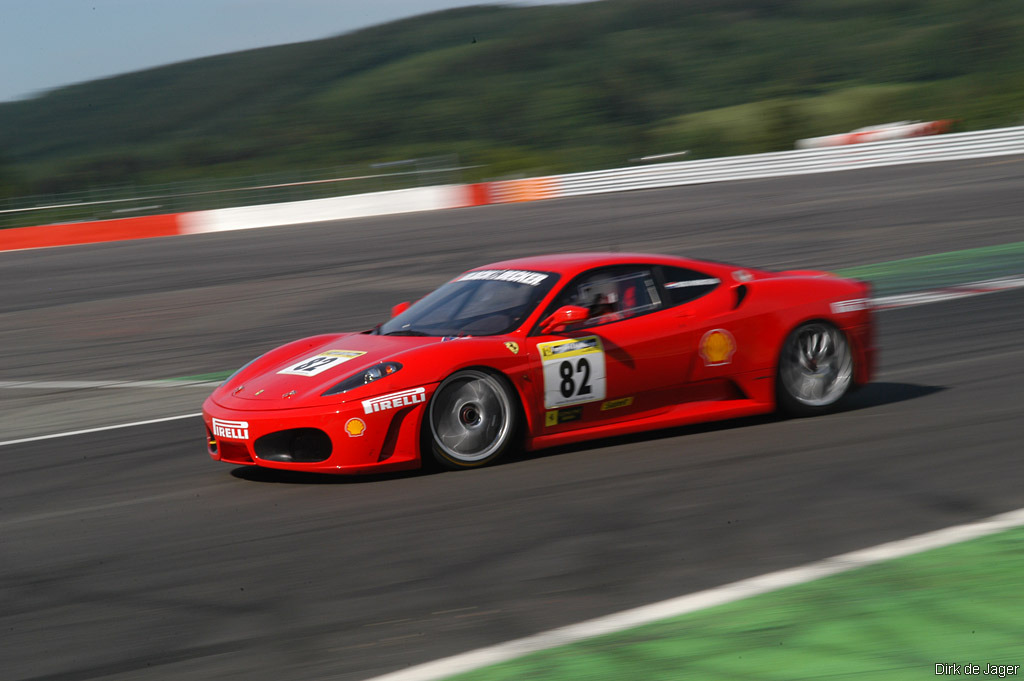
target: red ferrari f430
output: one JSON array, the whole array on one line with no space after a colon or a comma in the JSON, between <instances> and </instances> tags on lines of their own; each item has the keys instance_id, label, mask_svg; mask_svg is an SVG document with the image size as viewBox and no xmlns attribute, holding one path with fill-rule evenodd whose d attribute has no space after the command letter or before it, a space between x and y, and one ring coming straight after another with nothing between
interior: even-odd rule
<instances>
[{"instance_id":1,"label":"red ferrari f430","mask_svg":"<svg viewBox=\"0 0 1024 681\"><path fill-rule=\"evenodd\" d=\"M202 406L210 457L229 463L322 473L364 473L414 468L429 460L454 470L484 466L514 448L531 450L611 436L781 410L802 416L832 409L853 388L870 380L875 355L869 285L818 271L773 272L684 258L636 254L589 253L531 257L492 264L461 274L415 303L395 306L390 320L364 332L328 334L297 340L254 359L217 388Z\"/></svg>"}]
</instances>

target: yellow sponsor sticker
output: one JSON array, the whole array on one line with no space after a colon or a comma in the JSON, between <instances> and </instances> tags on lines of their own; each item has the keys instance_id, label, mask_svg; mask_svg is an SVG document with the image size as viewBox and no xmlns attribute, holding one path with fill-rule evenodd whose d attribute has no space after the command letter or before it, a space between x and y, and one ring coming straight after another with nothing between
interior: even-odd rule
<instances>
[{"instance_id":1,"label":"yellow sponsor sticker","mask_svg":"<svg viewBox=\"0 0 1024 681\"><path fill-rule=\"evenodd\" d=\"M603 402L601 406L601 411L606 411L631 406L634 401L634 396L627 397Z\"/></svg>"},{"instance_id":2,"label":"yellow sponsor sticker","mask_svg":"<svg viewBox=\"0 0 1024 681\"><path fill-rule=\"evenodd\" d=\"M710 366L729 364L737 348L736 343L731 333L727 329L718 328L706 332L700 341L700 355L704 361L705 365Z\"/></svg>"},{"instance_id":3,"label":"yellow sponsor sticker","mask_svg":"<svg viewBox=\"0 0 1024 681\"><path fill-rule=\"evenodd\" d=\"M589 336L580 338L566 339L537 344L540 352L542 361L566 359L586 355L603 353L600 339L596 336Z\"/></svg>"},{"instance_id":4,"label":"yellow sponsor sticker","mask_svg":"<svg viewBox=\"0 0 1024 681\"><path fill-rule=\"evenodd\" d=\"M364 355L367 352L363 351L335 350L327 350L317 355L324 357L341 357L351 359Z\"/></svg>"},{"instance_id":5,"label":"yellow sponsor sticker","mask_svg":"<svg viewBox=\"0 0 1024 681\"><path fill-rule=\"evenodd\" d=\"M551 427L582 419L582 407L571 408L549 411L545 412L545 427Z\"/></svg>"}]
</instances>

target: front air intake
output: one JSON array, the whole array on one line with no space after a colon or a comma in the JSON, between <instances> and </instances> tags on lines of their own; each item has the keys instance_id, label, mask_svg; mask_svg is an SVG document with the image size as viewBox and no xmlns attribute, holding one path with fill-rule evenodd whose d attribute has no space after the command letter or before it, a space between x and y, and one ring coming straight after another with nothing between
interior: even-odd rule
<instances>
[{"instance_id":1,"label":"front air intake","mask_svg":"<svg viewBox=\"0 0 1024 681\"><path fill-rule=\"evenodd\" d=\"M279 462L296 462L311 463L324 461L330 457L332 450L332 444L330 438L324 431L313 428L299 428L272 433L261 437L254 442L254 450L257 457L264 460Z\"/></svg>"}]
</instances>

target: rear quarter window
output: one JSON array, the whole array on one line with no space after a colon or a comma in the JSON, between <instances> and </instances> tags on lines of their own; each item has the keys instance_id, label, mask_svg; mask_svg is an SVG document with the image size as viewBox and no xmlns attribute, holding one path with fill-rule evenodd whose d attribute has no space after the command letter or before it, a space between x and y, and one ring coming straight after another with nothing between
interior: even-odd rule
<instances>
[{"instance_id":1,"label":"rear quarter window","mask_svg":"<svg viewBox=\"0 0 1024 681\"><path fill-rule=\"evenodd\" d=\"M721 284L719 279L709 274L686 268L676 267L662 267L662 274L669 305L674 306L695 300L711 292Z\"/></svg>"}]
</instances>

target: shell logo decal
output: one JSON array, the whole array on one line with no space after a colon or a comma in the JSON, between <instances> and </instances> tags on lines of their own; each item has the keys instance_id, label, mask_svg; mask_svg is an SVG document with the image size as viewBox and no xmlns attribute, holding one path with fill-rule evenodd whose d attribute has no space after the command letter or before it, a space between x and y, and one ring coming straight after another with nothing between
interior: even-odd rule
<instances>
[{"instance_id":1,"label":"shell logo decal","mask_svg":"<svg viewBox=\"0 0 1024 681\"><path fill-rule=\"evenodd\" d=\"M717 366L731 363L732 357L737 348L736 343L732 335L728 330L719 328L706 332L700 341L699 352L706 366Z\"/></svg>"},{"instance_id":2,"label":"shell logo decal","mask_svg":"<svg viewBox=\"0 0 1024 681\"><path fill-rule=\"evenodd\" d=\"M345 425L345 432L351 437L359 437L364 434L366 427L365 422L359 418L350 418Z\"/></svg>"}]
</instances>

